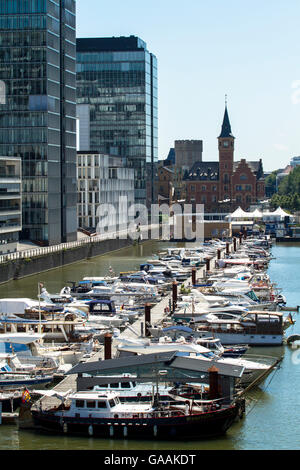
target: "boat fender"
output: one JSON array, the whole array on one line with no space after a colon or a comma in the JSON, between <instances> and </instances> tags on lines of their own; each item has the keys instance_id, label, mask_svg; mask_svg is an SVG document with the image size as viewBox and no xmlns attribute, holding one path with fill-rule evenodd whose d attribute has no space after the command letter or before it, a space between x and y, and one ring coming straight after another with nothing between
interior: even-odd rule
<instances>
[{"instance_id":1,"label":"boat fender","mask_svg":"<svg viewBox=\"0 0 300 470\"><path fill-rule=\"evenodd\" d=\"M68 432L68 427L67 423L64 423L63 428L63 432L66 433Z\"/></svg>"},{"instance_id":2,"label":"boat fender","mask_svg":"<svg viewBox=\"0 0 300 470\"><path fill-rule=\"evenodd\" d=\"M154 437L157 437L157 425L154 425L153 430Z\"/></svg>"},{"instance_id":3,"label":"boat fender","mask_svg":"<svg viewBox=\"0 0 300 470\"><path fill-rule=\"evenodd\" d=\"M140 394L142 393L138 393L137 396L138 400L140 400L142 395Z\"/></svg>"},{"instance_id":4,"label":"boat fender","mask_svg":"<svg viewBox=\"0 0 300 470\"><path fill-rule=\"evenodd\" d=\"M110 437L113 437L114 435L114 430L113 426L110 426L109 431Z\"/></svg>"},{"instance_id":5,"label":"boat fender","mask_svg":"<svg viewBox=\"0 0 300 470\"><path fill-rule=\"evenodd\" d=\"M124 438L125 437L127 437L128 433L127 426L124 426L123 431Z\"/></svg>"},{"instance_id":6,"label":"boat fender","mask_svg":"<svg viewBox=\"0 0 300 470\"><path fill-rule=\"evenodd\" d=\"M118 418L118 414L116 414L115 413L114 418Z\"/></svg>"},{"instance_id":7,"label":"boat fender","mask_svg":"<svg viewBox=\"0 0 300 470\"><path fill-rule=\"evenodd\" d=\"M93 436L93 427L91 424L88 428L88 432L89 436Z\"/></svg>"}]
</instances>

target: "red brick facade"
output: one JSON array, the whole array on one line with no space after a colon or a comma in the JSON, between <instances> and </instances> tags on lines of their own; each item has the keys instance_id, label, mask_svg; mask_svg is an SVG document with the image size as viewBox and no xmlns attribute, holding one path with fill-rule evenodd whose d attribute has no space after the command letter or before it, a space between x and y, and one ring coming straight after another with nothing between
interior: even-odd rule
<instances>
[{"instance_id":1,"label":"red brick facade","mask_svg":"<svg viewBox=\"0 0 300 470\"><path fill-rule=\"evenodd\" d=\"M247 162L244 158L238 162L234 162L234 147L235 139L231 132L231 128L226 107L221 134L218 139L219 159L219 163L215 162L199 162L193 166L184 178L184 186L183 190L186 195L186 202L196 204L205 204L205 212L228 212L234 210L240 206L245 210L249 209L250 205L254 204L265 197L265 183L263 175L263 171L262 160Z\"/></svg>"}]
</instances>

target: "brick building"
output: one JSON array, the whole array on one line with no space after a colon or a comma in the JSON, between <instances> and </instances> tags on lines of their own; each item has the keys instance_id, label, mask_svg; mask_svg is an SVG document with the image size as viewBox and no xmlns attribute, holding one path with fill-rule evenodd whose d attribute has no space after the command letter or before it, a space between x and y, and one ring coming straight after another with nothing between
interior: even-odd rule
<instances>
[{"instance_id":1,"label":"brick building","mask_svg":"<svg viewBox=\"0 0 300 470\"><path fill-rule=\"evenodd\" d=\"M169 200L172 196L173 181L174 177L174 172L173 168L164 166L163 164L159 164L158 167L158 171L157 192L160 197L165 200Z\"/></svg>"},{"instance_id":2,"label":"brick building","mask_svg":"<svg viewBox=\"0 0 300 470\"><path fill-rule=\"evenodd\" d=\"M246 161L245 159L235 162L234 157L235 138L232 133L227 107L226 105L221 133L218 139L219 161L205 162L201 161L194 163L190 170L185 172L183 179L182 191L186 198L186 203L201 204L205 204L205 212L228 212L233 210L239 206L246 210L253 204L264 198L265 194L265 184L262 160L254 161Z\"/></svg>"}]
</instances>

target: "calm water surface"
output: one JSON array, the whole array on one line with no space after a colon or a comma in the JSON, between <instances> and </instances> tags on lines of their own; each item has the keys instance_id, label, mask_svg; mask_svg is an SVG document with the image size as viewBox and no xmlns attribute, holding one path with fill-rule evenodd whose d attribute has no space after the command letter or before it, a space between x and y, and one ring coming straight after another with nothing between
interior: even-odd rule
<instances>
[{"instance_id":1,"label":"calm water surface","mask_svg":"<svg viewBox=\"0 0 300 470\"><path fill-rule=\"evenodd\" d=\"M285 355L280 369L265 381L262 387L251 392L251 401L247 408L247 414L244 419L234 425L223 438L208 441L190 442L162 442L100 439L42 435L29 431L18 431L16 426L0 426L0 450L105 450L109 451L146 449L151 451L168 450L184 451L189 450L213 450L217 449L240 450L283 450L300 449L300 349L298 362L297 352L287 347L277 348L253 348L251 352L257 354L278 356ZM148 259L157 251L165 248L167 244L150 242L141 246L137 246L70 266L0 286L0 298L9 297L27 297L36 298L38 281L43 281L49 293L57 293L68 280L79 280L88 275L95 276L107 275L110 266L117 272L139 268L140 263ZM289 306L300 305L300 245L281 244L273 247L272 254L276 259L272 260L269 269L270 278L282 289ZM288 330L288 334L300 333L300 321L295 313L298 322Z\"/></svg>"}]
</instances>

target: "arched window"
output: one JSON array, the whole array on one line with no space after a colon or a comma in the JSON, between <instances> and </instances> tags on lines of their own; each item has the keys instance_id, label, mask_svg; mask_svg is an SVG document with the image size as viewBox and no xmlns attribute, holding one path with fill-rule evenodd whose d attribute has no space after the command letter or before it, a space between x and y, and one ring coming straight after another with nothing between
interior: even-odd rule
<instances>
[{"instance_id":1,"label":"arched window","mask_svg":"<svg viewBox=\"0 0 300 470\"><path fill-rule=\"evenodd\" d=\"M240 180L244 180L243 181L248 179L246 174L241 174L240 176Z\"/></svg>"}]
</instances>

